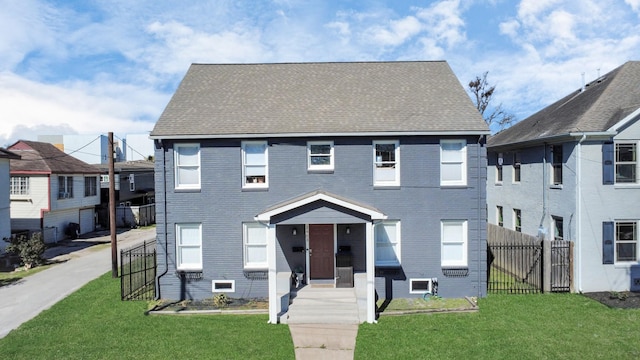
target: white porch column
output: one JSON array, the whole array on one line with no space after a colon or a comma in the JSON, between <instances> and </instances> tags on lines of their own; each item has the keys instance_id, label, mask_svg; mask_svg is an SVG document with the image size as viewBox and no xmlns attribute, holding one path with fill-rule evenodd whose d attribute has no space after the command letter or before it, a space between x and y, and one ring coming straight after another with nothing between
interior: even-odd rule
<instances>
[{"instance_id":1,"label":"white porch column","mask_svg":"<svg viewBox=\"0 0 640 360\"><path fill-rule=\"evenodd\" d=\"M366 270L367 292L367 323L376 323L375 314L375 306L376 308L375 299L375 246L373 226L373 222L366 222Z\"/></svg>"},{"instance_id":2,"label":"white porch column","mask_svg":"<svg viewBox=\"0 0 640 360\"><path fill-rule=\"evenodd\" d=\"M268 323L273 324L278 324L278 306L277 289L276 266L276 224L270 224L267 229L267 252L268 274L269 314L269 319Z\"/></svg>"}]
</instances>

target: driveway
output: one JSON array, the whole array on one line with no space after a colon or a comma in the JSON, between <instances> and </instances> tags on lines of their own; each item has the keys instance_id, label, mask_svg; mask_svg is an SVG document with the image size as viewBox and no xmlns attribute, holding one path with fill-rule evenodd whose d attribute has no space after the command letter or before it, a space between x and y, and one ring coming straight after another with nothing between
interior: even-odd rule
<instances>
[{"instance_id":1,"label":"driveway","mask_svg":"<svg viewBox=\"0 0 640 360\"><path fill-rule=\"evenodd\" d=\"M111 270L111 247L99 244L110 244L110 234L77 240L47 250L44 257L63 262L44 271L34 274L8 286L0 287L0 338L4 337L12 330L17 328L23 323L29 320L94 279ZM155 227L146 229L134 229L117 234L118 251L155 238L157 233Z\"/></svg>"}]
</instances>

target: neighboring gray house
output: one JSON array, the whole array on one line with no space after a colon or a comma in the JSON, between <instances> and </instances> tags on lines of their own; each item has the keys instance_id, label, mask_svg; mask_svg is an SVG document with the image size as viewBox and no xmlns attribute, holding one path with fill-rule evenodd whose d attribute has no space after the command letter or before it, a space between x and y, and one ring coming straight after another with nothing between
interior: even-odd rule
<instances>
[{"instance_id":1,"label":"neighboring gray house","mask_svg":"<svg viewBox=\"0 0 640 360\"><path fill-rule=\"evenodd\" d=\"M158 261L158 296L165 299L204 299L223 291L233 298L269 298L269 322L278 323L280 308L277 289L288 288L291 272L304 273L304 282L348 286L349 268L366 278L367 322L375 322L375 298L421 297L436 281L440 297L486 296L486 151L484 143L489 129L446 62L422 62L300 63L282 64L192 65L150 135L155 140Z\"/></svg>"},{"instance_id":2,"label":"neighboring gray house","mask_svg":"<svg viewBox=\"0 0 640 360\"><path fill-rule=\"evenodd\" d=\"M11 236L10 209L10 159L18 160L21 157L3 148L0 148L0 256L8 243L2 240Z\"/></svg>"},{"instance_id":3,"label":"neighboring gray house","mask_svg":"<svg viewBox=\"0 0 640 360\"><path fill-rule=\"evenodd\" d=\"M488 184L487 197L489 222L526 233L552 239L575 242L573 264L574 290L580 292L640 290L640 249L638 235L640 216L640 182L637 157L640 134L640 61L628 62L515 125L488 139Z\"/></svg>"}]
</instances>

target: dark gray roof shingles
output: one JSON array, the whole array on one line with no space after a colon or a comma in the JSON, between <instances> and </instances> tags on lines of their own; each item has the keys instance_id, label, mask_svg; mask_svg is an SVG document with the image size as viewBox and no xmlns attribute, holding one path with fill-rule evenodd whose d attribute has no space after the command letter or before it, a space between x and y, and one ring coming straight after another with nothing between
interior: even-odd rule
<instances>
[{"instance_id":1,"label":"dark gray roof shingles","mask_svg":"<svg viewBox=\"0 0 640 360\"><path fill-rule=\"evenodd\" d=\"M8 149L22 158L10 160L10 173L32 173L37 172L41 173L62 174L100 174L100 169L63 152L50 143L39 142L33 141L21 140L9 147Z\"/></svg>"},{"instance_id":2,"label":"dark gray roof shingles","mask_svg":"<svg viewBox=\"0 0 640 360\"><path fill-rule=\"evenodd\" d=\"M446 62L392 62L249 64L215 65L197 64L192 65L152 131L151 137L194 136L213 136L279 134L312 134L396 132L436 132L459 131L488 132L487 126Z\"/></svg>"}]
</instances>

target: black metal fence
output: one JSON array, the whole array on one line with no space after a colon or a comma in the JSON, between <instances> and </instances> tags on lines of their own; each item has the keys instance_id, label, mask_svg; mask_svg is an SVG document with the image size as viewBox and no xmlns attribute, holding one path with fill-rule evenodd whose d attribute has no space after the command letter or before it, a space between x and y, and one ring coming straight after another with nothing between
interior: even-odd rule
<instances>
[{"instance_id":1,"label":"black metal fence","mask_svg":"<svg viewBox=\"0 0 640 360\"><path fill-rule=\"evenodd\" d=\"M121 300L152 300L155 296L156 258L156 242L154 240L128 249L122 250L120 254L120 260Z\"/></svg>"}]
</instances>

